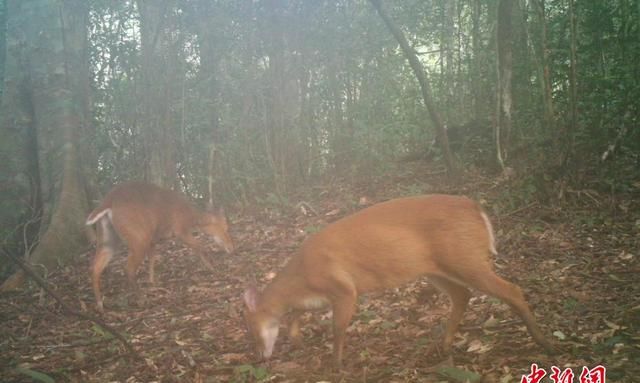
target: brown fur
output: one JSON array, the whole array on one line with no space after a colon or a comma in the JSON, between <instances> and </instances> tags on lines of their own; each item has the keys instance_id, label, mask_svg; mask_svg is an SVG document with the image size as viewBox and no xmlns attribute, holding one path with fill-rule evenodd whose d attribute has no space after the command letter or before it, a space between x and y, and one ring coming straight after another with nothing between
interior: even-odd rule
<instances>
[{"instance_id":1,"label":"brown fur","mask_svg":"<svg viewBox=\"0 0 640 383\"><path fill-rule=\"evenodd\" d=\"M256 303L248 309L247 318L251 333L258 334L266 322L280 319L288 309L303 310L309 301L319 297L327 299L333 308L334 332L334 358L337 365L341 364L346 329L354 313L357 295L371 291L399 286L422 276L429 276L436 286L448 294L452 302L452 311L444 338L444 350L449 350L471 294L467 288L472 287L501 299L508 303L523 320L535 341L550 351L553 347L540 331L519 287L497 276L492 269L491 253L494 249L488 225L481 215L482 209L472 200L462 197L443 195L432 195L397 199L378 204L337 221L306 240L299 251L260 296L249 289L245 294L245 300L252 300ZM299 333L297 315L292 326L292 335ZM258 338L258 351L262 347Z\"/></svg>"},{"instance_id":2,"label":"brown fur","mask_svg":"<svg viewBox=\"0 0 640 383\"><path fill-rule=\"evenodd\" d=\"M114 253L114 231L126 243L129 250L126 268L126 273L131 286L136 288L135 275L138 268L147 255L149 256L149 282L154 283L154 269L155 259L151 251L153 244L159 240L174 236L192 248L209 268L213 268L205 256L203 247L191 232L196 228L214 237L229 253L233 251L233 243L228 233L228 225L223 213L201 212L193 208L180 193L142 182L128 182L114 187L105 197L101 205L92 212L87 219L87 224L98 223L96 253L92 266L93 288L99 311L103 310L102 296L100 290L100 276Z\"/></svg>"}]
</instances>

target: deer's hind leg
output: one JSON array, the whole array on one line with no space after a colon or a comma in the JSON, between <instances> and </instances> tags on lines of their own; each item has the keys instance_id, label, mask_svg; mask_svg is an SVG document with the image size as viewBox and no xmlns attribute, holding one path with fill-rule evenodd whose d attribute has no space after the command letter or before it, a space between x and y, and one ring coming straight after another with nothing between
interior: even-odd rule
<instances>
[{"instance_id":1,"label":"deer's hind leg","mask_svg":"<svg viewBox=\"0 0 640 383\"><path fill-rule=\"evenodd\" d=\"M553 353L555 349L551 342L545 338L538 326L534 316L527 303L520 287L502 278L496 274L488 262L480 262L473 265L469 264L467 267L460 267L456 269L456 277L467 285L500 299L508 304L525 323L529 332L533 339L549 353ZM475 257L482 259L488 259L484 253L478 253L476 254L470 253Z\"/></svg>"},{"instance_id":2,"label":"deer's hind leg","mask_svg":"<svg viewBox=\"0 0 640 383\"><path fill-rule=\"evenodd\" d=\"M429 280L440 290L447 294L452 304L451 312L448 320L443 341L443 350L445 353L449 353L456 333L458 329L464 313L467 307L471 294L469 290L465 286L442 277L430 277Z\"/></svg>"},{"instance_id":3,"label":"deer's hind leg","mask_svg":"<svg viewBox=\"0 0 640 383\"><path fill-rule=\"evenodd\" d=\"M98 223L96 253L92 262L91 268L92 284L98 311L104 312L103 297L101 291L101 283L100 281L101 275L113 256L114 252L113 233L108 218L104 217Z\"/></svg>"}]
</instances>

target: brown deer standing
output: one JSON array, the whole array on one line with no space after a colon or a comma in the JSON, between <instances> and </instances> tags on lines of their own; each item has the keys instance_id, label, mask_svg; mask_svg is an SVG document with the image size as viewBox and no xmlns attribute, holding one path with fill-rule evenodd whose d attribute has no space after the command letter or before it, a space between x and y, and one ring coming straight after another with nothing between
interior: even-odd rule
<instances>
[{"instance_id":1,"label":"brown deer standing","mask_svg":"<svg viewBox=\"0 0 640 383\"><path fill-rule=\"evenodd\" d=\"M548 351L553 352L553 346L542 334L520 288L496 275L492 269L491 253L496 253L492 226L487 216L475 202L463 197L443 195L425 196L397 199L374 205L337 221L307 239L285 267L260 295L254 287L247 288L243 296L247 308L245 317L260 356L266 359L272 355L281 317L290 309L296 313L289 330L294 341L299 344L299 314L306 310L314 310L329 305L333 308L334 362L339 367L342 361L346 330L355 311L358 294L398 286L426 275L439 289L448 294L452 303L452 310L444 336L444 350L449 351L471 295L469 288L474 288L499 298L509 304L525 323L533 339Z\"/></svg>"},{"instance_id":2,"label":"brown deer standing","mask_svg":"<svg viewBox=\"0 0 640 383\"><path fill-rule=\"evenodd\" d=\"M223 210L214 213L197 211L179 192L164 189L149 183L139 182L127 182L113 188L105 197L101 205L92 212L87 219L86 224L91 225L98 223L97 234L97 249L92 265L92 283L98 310L104 310L100 286L100 276L114 254L115 237L113 230L126 244L129 251L126 268L126 273L130 286L137 290L135 279L136 272L145 257L149 255L149 282L155 283L154 269L155 261L152 251L153 244L158 240L174 236L193 249L208 268L213 269L204 252L204 248L193 234L193 230L197 229L213 237L216 243L225 249L226 253L232 253L235 247L228 233L228 225Z\"/></svg>"}]
</instances>

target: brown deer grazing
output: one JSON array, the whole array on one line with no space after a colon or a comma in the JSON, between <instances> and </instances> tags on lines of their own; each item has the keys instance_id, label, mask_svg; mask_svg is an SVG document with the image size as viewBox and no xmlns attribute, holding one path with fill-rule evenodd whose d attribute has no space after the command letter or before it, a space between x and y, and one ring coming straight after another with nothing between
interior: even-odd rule
<instances>
[{"instance_id":1,"label":"brown deer grazing","mask_svg":"<svg viewBox=\"0 0 640 383\"><path fill-rule=\"evenodd\" d=\"M105 197L101 205L92 212L87 219L86 224L91 225L98 223L97 234L97 249L92 265L92 283L98 310L104 311L100 285L100 276L114 254L114 230L127 245L129 252L126 268L126 273L130 286L137 290L135 279L136 272L145 257L149 255L149 281L154 284L154 270L155 258L152 252L152 245L158 240L174 236L193 249L208 268L214 269L205 256L204 248L193 234L193 230L197 229L213 237L216 243L228 253L234 252L234 245L228 233L228 225L223 210L214 213L197 211L179 192L164 189L149 183L139 182L127 182L113 188Z\"/></svg>"},{"instance_id":2,"label":"brown deer grazing","mask_svg":"<svg viewBox=\"0 0 640 383\"><path fill-rule=\"evenodd\" d=\"M271 357L278 334L280 318L290 309L297 314L306 310L315 310L330 304L333 310L333 349L335 365L341 366L346 330L355 311L358 294L398 286L426 275L439 289L448 294L452 303L452 310L444 336L444 350L449 351L471 295L469 288L474 288L499 298L509 304L525 323L533 339L548 351L553 351L553 346L540 331L519 287L497 276L492 269L491 253L496 253L492 226L487 216L475 202L463 197L443 195L430 195L392 200L378 204L336 221L306 240L284 268L260 295L254 287L249 287L243 295L246 306L245 318L259 355L265 359ZM299 315L295 315L289 330L294 342L299 343Z\"/></svg>"}]
</instances>

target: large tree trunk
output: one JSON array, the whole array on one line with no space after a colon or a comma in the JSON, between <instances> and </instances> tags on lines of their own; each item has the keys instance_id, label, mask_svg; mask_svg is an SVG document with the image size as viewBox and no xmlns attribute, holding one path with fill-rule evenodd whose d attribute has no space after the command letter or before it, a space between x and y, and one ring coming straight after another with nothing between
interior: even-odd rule
<instances>
[{"instance_id":1,"label":"large tree trunk","mask_svg":"<svg viewBox=\"0 0 640 383\"><path fill-rule=\"evenodd\" d=\"M23 93L22 103L28 106L20 110L21 115L33 124L39 141L53 138L52 142L55 146L40 158L40 169L52 169L50 185L61 185L51 190L57 197L52 205L50 219L35 250L28 256L30 263L41 265L48 271L60 264L66 264L88 247L84 223L88 208L87 199L79 177L77 149L77 139L85 117L86 110L82 101L85 97L77 93L88 74L86 70L86 30L88 11L86 2L82 0L65 0L61 2L53 0L35 0L27 4L21 1L9 1L8 6L10 18L18 23L22 20L30 20L23 27L27 32L16 37L22 40L22 52L15 52L23 61L24 66L11 68L27 73L29 77L20 77L20 72L14 75L29 83L17 85L18 89L31 89L31 93ZM3 284L2 289L17 287L22 278L19 272ZM61 151L62 162L53 160ZM54 166L44 166L45 162ZM59 179L54 174L60 174Z\"/></svg>"},{"instance_id":2,"label":"large tree trunk","mask_svg":"<svg viewBox=\"0 0 640 383\"><path fill-rule=\"evenodd\" d=\"M175 140L171 123L171 117L172 85L170 79L174 74L170 69L169 57L166 51L170 40L167 30L167 20L173 16L169 13L175 8L175 0L136 0L140 16L141 46L141 96L142 104L141 129L144 145L144 173L146 179L158 185L169 187L177 187Z\"/></svg>"},{"instance_id":3,"label":"large tree trunk","mask_svg":"<svg viewBox=\"0 0 640 383\"><path fill-rule=\"evenodd\" d=\"M425 70L400 29L389 16L379 0L370 0L380 16L398 42L408 60L413 71L417 78L420 85L424 102L427 108L433 124L436 130L437 137L444 155L445 162L449 174L453 175L457 175L457 168L452 157L446 131L439 113L431 96L432 92L425 74Z\"/></svg>"},{"instance_id":4,"label":"large tree trunk","mask_svg":"<svg viewBox=\"0 0 640 383\"><path fill-rule=\"evenodd\" d=\"M31 13L21 10L21 3L9 0L5 11L11 11L12 17L7 19L6 42L6 61L3 62L6 73L2 86L3 90L0 108L0 128L2 139L0 143L0 163L2 163L2 180L3 186L0 195L3 213L0 217L0 228L4 234L20 227L26 221L30 221L25 228L24 239L22 231L18 229L12 237L2 238L7 250L18 253L24 253L39 231L39 225L43 207L40 180L40 169L38 135L32 100L33 96L30 76L26 70L30 52L25 49L26 37L24 30L25 21Z\"/></svg>"}]
</instances>

